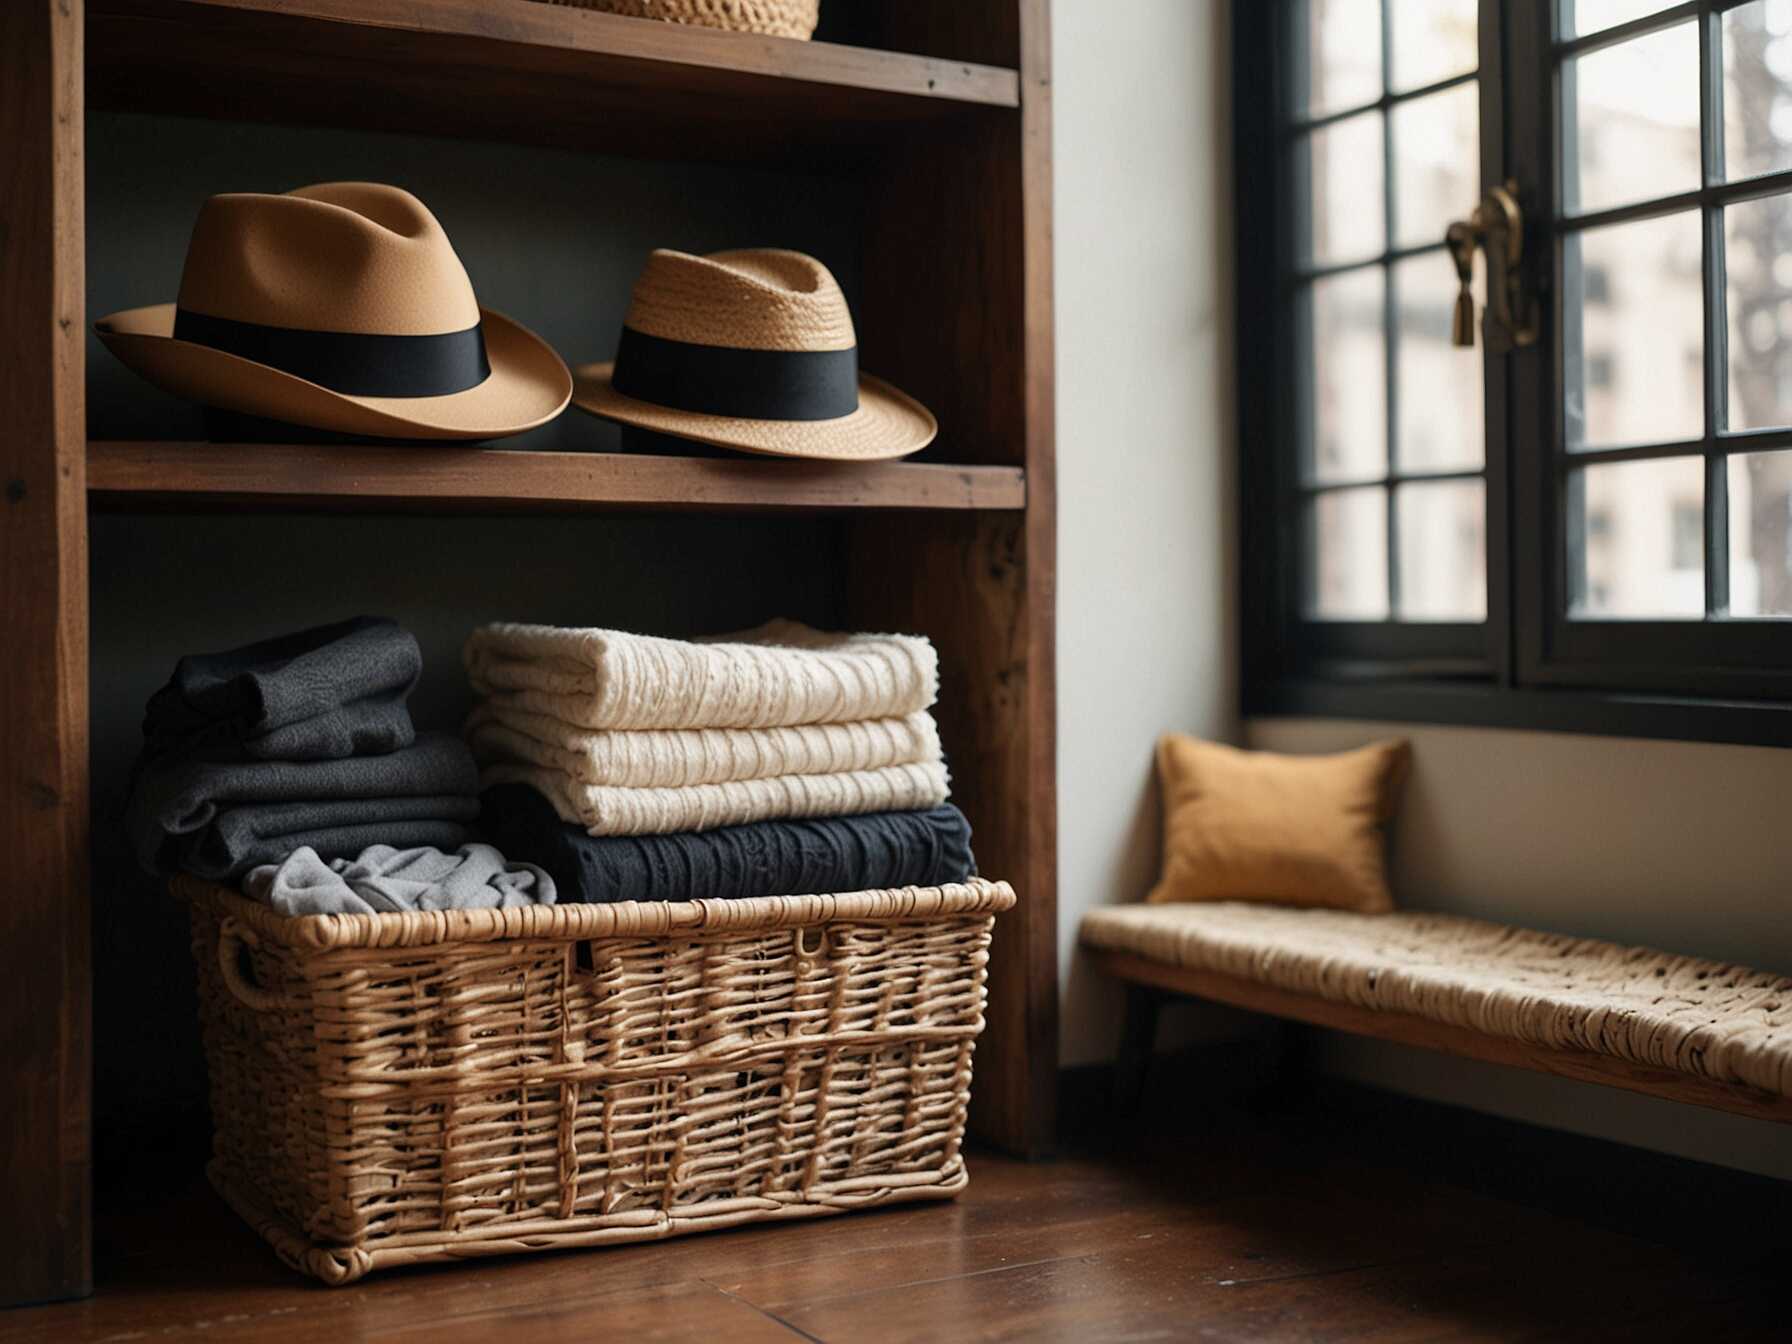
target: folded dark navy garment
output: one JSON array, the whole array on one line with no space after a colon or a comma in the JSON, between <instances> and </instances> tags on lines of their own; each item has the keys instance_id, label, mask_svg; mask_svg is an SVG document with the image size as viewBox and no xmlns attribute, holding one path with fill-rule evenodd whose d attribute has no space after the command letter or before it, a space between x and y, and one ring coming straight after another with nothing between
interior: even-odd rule
<instances>
[{"instance_id":1,"label":"folded dark navy garment","mask_svg":"<svg viewBox=\"0 0 1792 1344\"><path fill-rule=\"evenodd\" d=\"M169 681L148 702L143 726L146 756L177 754L215 760L318 760L392 751L409 745L416 737L405 702L421 672L421 653L414 637L389 619L364 616L220 652L182 657Z\"/></svg>"},{"instance_id":2,"label":"folded dark navy garment","mask_svg":"<svg viewBox=\"0 0 1792 1344\"><path fill-rule=\"evenodd\" d=\"M829 893L961 882L976 873L968 821L950 804L923 811L880 813L838 818L764 821L701 832L628 837L594 837L561 820L547 800L526 785L505 783L482 794L481 831L511 860L530 862L546 870L557 884L559 902L670 901Z\"/></svg>"},{"instance_id":3,"label":"folded dark navy garment","mask_svg":"<svg viewBox=\"0 0 1792 1344\"><path fill-rule=\"evenodd\" d=\"M426 732L410 746L386 754L317 761L207 762L177 756L142 761L126 813L126 829L140 864L151 872L187 871L214 878L236 877L258 863L277 862L302 844L326 857L351 857L373 843L455 849L464 841L463 824L478 815L478 772L467 746L455 735Z\"/></svg>"}]
</instances>

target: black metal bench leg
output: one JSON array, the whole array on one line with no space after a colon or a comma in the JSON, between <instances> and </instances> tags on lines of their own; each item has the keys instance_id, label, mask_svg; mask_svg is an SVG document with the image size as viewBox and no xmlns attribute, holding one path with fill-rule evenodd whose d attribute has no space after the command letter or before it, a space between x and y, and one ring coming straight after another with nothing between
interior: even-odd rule
<instances>
[{"instance_id":1,"label":"black metal bench leg","mask_svg":"<svg viewBox=\"0 0 1792 1344\"><path fill-rule=\"evenodd\" d=\"M1284 1108L1296 1106L1309 1098L1312 1091L1314 1071L1314 1029L1299 1021L1283 1020L1277 1024L1278 1046L1273 1073L1263 1096L1270 1105Z\"/></svg>"},{"instance_id":2,"label":"black metal bench leg","mask_svg":"<svg viewBox=\"0 0 1792 1344\"><path fill-rule=\"evenodd\" d=\"M1122 1127L1137 1119L1142 1103L1149 1063L1154 1049L1162 994L1140 985L1128 985L1122 1037L1115 1066L1113 1101L1116 1119Z\"/></svg>"}]
</instances>

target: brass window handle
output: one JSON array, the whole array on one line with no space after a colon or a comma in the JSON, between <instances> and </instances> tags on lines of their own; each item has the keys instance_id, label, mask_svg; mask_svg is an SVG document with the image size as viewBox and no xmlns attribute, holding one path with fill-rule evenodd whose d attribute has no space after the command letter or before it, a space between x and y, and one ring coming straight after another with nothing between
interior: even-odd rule
<instances>
[{"instance_id":1,"label":"brass window handle","mask_svg":"<svg viewBox=\"0 0 1792 1344\"><path fill-rule=\"evenodd\" d=\"M1488 302L1492 317L1504 329L1513 347L1529 346L1537 339L1536 321L1524 289L1522 267L1524 239L1523 214L1517 198L1517 183L1509 179L1505 184L1492 187L1467 218L1450 224L1444 237L1460 283L1452 327L1452 344L1463 348L1474 345L1475 305L1472 287L1474 252L1478 245L1485 250L1488 263Z\"/></svg>"}]
</instances>

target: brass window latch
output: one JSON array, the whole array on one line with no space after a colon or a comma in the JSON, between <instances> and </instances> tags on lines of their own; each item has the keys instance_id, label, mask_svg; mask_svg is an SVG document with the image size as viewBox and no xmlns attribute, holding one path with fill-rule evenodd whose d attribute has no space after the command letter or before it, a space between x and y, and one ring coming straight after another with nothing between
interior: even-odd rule
<instances>
[{"instance_id":1,"label":"brass window latch","mask_svg":"<svg viewBox=\"0 0 1792 1344\"><path fill-rule=\"evenodd\" d=\"M1474 346L1475 304L1472 288L1475 250L1478 244L1486 252L1488 303L1491 317L1504 329L1513 348L1534 344L1538 334L1535 316L1524 287L1523 256L1524 239L1523 216L1517 197L1517 183L1510 179L1503 185L1494 185L1466 219L1450 223L1445 238L1460 284L1452 328L1452 344L1461 347Z\"/></svg>"}]
</instances>

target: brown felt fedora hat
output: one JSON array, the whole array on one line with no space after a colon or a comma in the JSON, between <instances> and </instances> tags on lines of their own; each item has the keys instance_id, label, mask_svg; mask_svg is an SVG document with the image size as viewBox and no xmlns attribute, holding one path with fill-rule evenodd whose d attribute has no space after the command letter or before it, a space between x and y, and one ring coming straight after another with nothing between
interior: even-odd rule
<instances>
[{"instance_id":1,"label":"brown felt fedora hat","mask_svg":"<svg viewBox=\"0 0 1792 1344\"><path fill-rule=\"evenodd\" d=\"M635 286L614 361L576 369L574 403L588 412L610 420L711 445L770 455L835 460L869 460L899 457L926 447L938 430L929 410L888 384L858 370L855 330L844 296L828 269L814 258L792 251L753 248L698 256L670 250L654 250Z\"/></svg>"},{"instance_id":2,"label":"brown felt fedora hat","mask_svg":"<svg viewBox=\"0 0 1792 1344\"><path fill-rule=\"evenodd\" d=\"M231 411L344 434L417 439L483 439L523 432L557 416L570 399L571 377L557 354L536 335L502 315L479 307L464 269L436 218L415 196L395 186L344 182L308 186L283 194L228 193L208 199L193 230L177 302L117 312L94 324L99 337L120 360L152 382L189 400Z\"/></svg>"}]
</instances>

